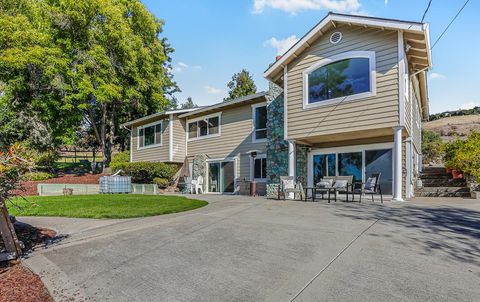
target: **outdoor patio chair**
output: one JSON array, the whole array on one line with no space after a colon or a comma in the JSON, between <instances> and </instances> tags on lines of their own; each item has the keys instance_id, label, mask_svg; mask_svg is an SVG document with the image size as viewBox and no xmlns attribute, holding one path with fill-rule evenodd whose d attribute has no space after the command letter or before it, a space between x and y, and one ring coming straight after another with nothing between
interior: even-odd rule
<instances>
[{"instance_id":1,"label":"outdoor patio chair","mask_svg":"<svg viewBox=\"0 0 480 302\"><path fill-rule=\"evenodd\" d=\"M362 196L364 194L371 194L372 198L372 202L374 202L374 195L380 195L381 201L382 204L383 202L383 197L381 189L380 182L381 173L373 173L366 181L365 183L355 183L352 192L353 194L357 193L361 196L358 198L360 198L359 202L361 202Z\"/></svg>"},{"instance_id":2,"label":"outdoor patio chair","mask_svg":"<svg viewBox=\"0 0 480 302\"><path fill-rule=\"evenodd\" d=\"M332 188L329 191L329 196L331 191L333 191L334 195L334 199L336 203L337 200L337 195L338 193L347 195L346 196L346 201L349 201L349 194L352 194L352 201L354 198L352 191L353 191L353 184L354 176L326 176L328 177L324 177L324 179L333 179L334 181ZM330 196L329 197L329 202L330 200Z\"/></svg>"},{"instance_id":3,"label":"outdoor patio chair","mask_svg":"<svg viewBox=\"0 0 480 302\"><path fill-rule=\"evenodd\" d=\"M280 199L282 195L284 200L286 199L286 195L292 193L294 194L294 200L297 193L300 197L300 200L303 200L303 194L304 194L302 185L300 182L296 183L293 176L280 176L280 184L278 188L278 199Z\"/></svg>"},{"instance_id":4,"label":"outdoor patio chair","mask_svg":"<svg viewBox=\"0 0 480 302\"><path fill-rule=\"evenodd\" d=\"M202 175L198 176L196 180L192 180L192 190L194 194L201 194L199 193L200 191L202 195L203 193L203 184L204 180Z\"/></svg>"}]
</instances>

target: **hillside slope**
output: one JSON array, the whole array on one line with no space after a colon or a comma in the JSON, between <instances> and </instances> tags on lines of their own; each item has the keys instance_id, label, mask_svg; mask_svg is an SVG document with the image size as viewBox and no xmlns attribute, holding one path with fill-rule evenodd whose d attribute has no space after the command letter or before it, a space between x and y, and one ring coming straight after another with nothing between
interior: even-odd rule
<instances>
[{"instance_id":1,"label":"hillside slope","mask_svg":"<svg viewBox=\"0 0 480 302\"><path fill-rule=\"evenodd\" d=\"M480 132L480 115L476 115L454 116L446 117L435 120L428 122L423 122L423 129L433 131L439 133L444 141L449 141L453 139L457 136L462 137L467 136L470 132L474 131Z\"/></svg>"}]
</instances>

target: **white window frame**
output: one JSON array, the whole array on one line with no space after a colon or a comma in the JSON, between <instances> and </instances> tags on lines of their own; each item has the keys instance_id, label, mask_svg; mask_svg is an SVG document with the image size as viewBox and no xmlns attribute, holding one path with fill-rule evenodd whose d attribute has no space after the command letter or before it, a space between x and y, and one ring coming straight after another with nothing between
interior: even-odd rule
<instances>
[{"instance_id":1,"label":"white window frame","mask_svg":"<svg viewBox=\"0 0 480 302\"><path fill-rule=\"evenodd\" d=\"M256 109L260 107L267 107L267 104L265 103L258 103L260 104L255 104L251 106L252 108L252 143L257 143L266 142L267 140L267 138L259 139L256 138L256 131L259 130L267 130L267 126L266 128L256 129L255 125L256 123Z\"/></svg>"},{"instance_id":2,"label":"white window frame","mask_svg":"<svg viewBox=\"0 0 480 302\"><path fill-rule=\"evenodd\" d=\"M187 142L192 141L194 141L208 138L217 137L221 136L221 117L222 113L220 112L218 113L212 114L192 119L187 120L186 127L186 132ZM218 133L214 134L208 134L204 136L199 136L200 129L198 126L198 121L204 120L208 120L210 118L215 118L213 117L218 117ZM193 123L197 121L197 137L193 138L189 138L189 124ZM209 132L208 128L207 127L207 132Z\"/></svg>"},{"instance_id":3,"label":"white window frame","mask_svg":"<svg viewBox=\"0 0 480 302\"><path fill-rule=\"evenodd\" d=\"M266 154L257 154L257 155L254 160L253 156L249 156L250 160L250 180L254 180L257 182L265 182L267 181L267 177L265 174L265 178L254 178L254 171L255 159L265 159L266 161Z\"/></svg>"},{"instance_id":4,"label":"white window frame","mask_svg":"<svg viewBox=\"0 0 480 302\"><path fill-rule=\"evenodd\" d=\"M308 153L307 162L307 185L310 187L314 186L313 179L314 174L313 169L313 158L315 155L330 154L335 154L336 158L336 169L335 174L338 176L339 172L338 153L345 153L362 152L362 182L366 182L365 168L365 151L371 151L385 149L392 149L392 178L393 180L393 171L395 162L393 157L394 147L394 143L376 143L374 144L357 145L349 146L336 147L326 148L322 148L314 149ZM394 181L392 180L392 195L394 191Z\"/></svg>"},{"instance_id":5,"label":"white window frame","mask_svg":"<svg viewBox=\"0 0 480 302\"><path fill-rule=\"evenodd\" d=\"M163 145L163 120L159 120L161 121L158 121L143 125L137 127L137 150L149 149L150 148L161 146ZM151 145L147 146L145 146L144 137L145 139L145 130L143 136L140 136L140 130L143 129L147 128L152 126L156 128L157 125L160 125L160 143L155 143ZM143 139L143 147L140 147L140 140ZM155 137L156 139L156 135L155 133Z\"/></svg>"},{"instance_id":6,"label":"white window frame","mask_svg":"<svg viewBox=\"0 0 480 302\"><path fill-rule=\"evenodd\" d=\"M331 105L333 104L349 102L374 96L376 95L376 64L375 51L351 51L332 56L321 60L311 66L304 71L303 72L303 109L308 109ZM347 59L351 59L352 58L369 58L370 86L370 91L351 95L344 97L340 97L309 104L308 97L308 78L310 73L319 68L328 64Z\"/></svg>"}]
</instances>

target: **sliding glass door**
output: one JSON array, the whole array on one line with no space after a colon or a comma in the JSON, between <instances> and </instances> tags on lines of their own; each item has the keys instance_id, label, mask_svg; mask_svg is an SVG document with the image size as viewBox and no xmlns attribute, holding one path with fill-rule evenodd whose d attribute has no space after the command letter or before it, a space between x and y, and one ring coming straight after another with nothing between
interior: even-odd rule
<instances>
[{"instance_id":1,"label":"sliding glass door","mask_svg":"<svg viewBox=\"0 0 480 302\"><path fill-rule=\"evenodd\" d=\"M369 177L375 173L381 173L380 180L380 184L383 194L392 194L392 157L393 159L392 149L384 149L382 150L369 150L365 151L365 178Z\"/></svg>"},{"instance_id":2,"label":"sliding glass door","mask_svg":"<svg viewBox=\"0 0 480 302\"><path fill-rule=\"evenodd\" d=\"M233 193L235 190L235 160L230 161L208 162L208 192L213 193Z\"/></svg>"},{"instance_id":3,"label":"sliding glass door","mask_svg":"<svg viewBox=\"0 0 480 302\"><path fill-rule=\"evenodd\" d=\"M345 151L349 148L328 149L329 152L322 153L318 152L314 152L311 159L311 184L314 185L320 181L320 179L326 176L354 176L354 182L365 182L367 178L376 173L381 173L380 180L380 184L382 189L382 193L387 194L392 194L392 184L393 154L391 148L381 149L371 149L367 146L363 149L358 149L351 152Z\"/></svg>"}]
</instances>

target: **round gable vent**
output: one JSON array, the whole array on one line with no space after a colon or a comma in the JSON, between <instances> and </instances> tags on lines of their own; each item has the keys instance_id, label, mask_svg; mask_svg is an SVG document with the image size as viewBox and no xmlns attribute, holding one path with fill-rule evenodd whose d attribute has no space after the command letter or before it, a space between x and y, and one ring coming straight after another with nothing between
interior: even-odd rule
<instances>
[{"instance_id":1,"label":"round gable vent","mask_svg":"<svg viewBox=\"0 0 480 302\"><path fill-rule=\"evenodd\" d=\"M334 32L330 37L330 43L333 44L337 44L341 41L342 37L342 33L340 32Z\"/></svg>"}]
</instances>

